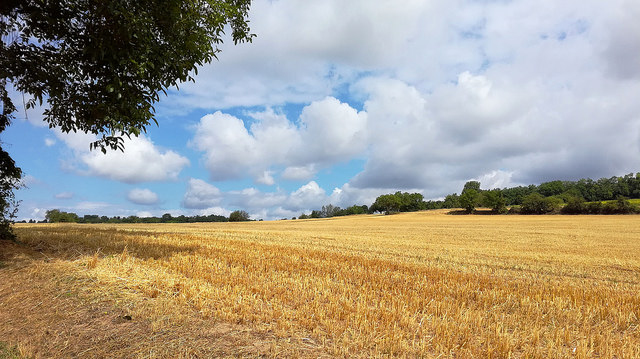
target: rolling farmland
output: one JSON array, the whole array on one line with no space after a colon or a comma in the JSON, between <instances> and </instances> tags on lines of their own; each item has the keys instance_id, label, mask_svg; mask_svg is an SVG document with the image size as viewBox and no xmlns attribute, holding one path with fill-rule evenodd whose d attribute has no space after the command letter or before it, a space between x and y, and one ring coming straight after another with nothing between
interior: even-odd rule
<instances>
[{"instance_id":1,"label":"rolling farmland","mask_svg":"<svg viewBox=\"0 0 640 359\"><path fill-rule=\"evenodd\" d=\"M640 227L637 216L454 216L439 210L386 216L367 215L313 220L205 224L117 225L40 224L15 226L22 245L2 243L0 265L0 341L14 346L22 355L48 357L88 356L163 357L360 357L625 358L640 357Z\"/></svg>"}]
</instances>

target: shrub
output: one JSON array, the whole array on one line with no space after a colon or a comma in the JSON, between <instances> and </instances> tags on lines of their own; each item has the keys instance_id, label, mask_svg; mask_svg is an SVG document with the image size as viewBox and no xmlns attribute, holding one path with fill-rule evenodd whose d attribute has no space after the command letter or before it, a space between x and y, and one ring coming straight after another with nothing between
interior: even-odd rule
<instances>
[{"instance_id":1,"label":"shrub","mask_svg":"<svg viewBox=\"0 0 640 359\"><path fill-rule=\"evenodd\" d=\"M560 204L558 198L547 197L547 199L538 193L533 193L524 197L521 209L521 214L544 214L552 212L559 208Z\"/></svg>"},{"instance_id":2,"label":"shrub","mask_svg":"<svg viewBox=\"0 0 640 359\"><path fill-rule=\"evenodd\" d=\"M629 201L629 200L624 197L620 196L616 201L616 206L618 213L623 214L628 214L636 212L635 208L634 207Z\"/></svg>"},{"instance_id":3,"label":"shrub","mask_svg":"<svg viewBox=\"0 0 640 359\"><path fill-rule=\"evenodd\" d=\"M587 204L586 205L586 213L591 214L602 214L603 209L603 205L602 202L591 202Z\"/></svg>"},{"instance_id":4,"label":"shrub","mask_svg":"<svg viewBox=\"0 0 640 359\"><path fill-rule=\"evenodd\" d=\"M582 214L587 213L587 208L585 204L584 199L580 197L569 197L566 205L561 209L561 213L566 214Z\"/></svg>"}]
</instances>

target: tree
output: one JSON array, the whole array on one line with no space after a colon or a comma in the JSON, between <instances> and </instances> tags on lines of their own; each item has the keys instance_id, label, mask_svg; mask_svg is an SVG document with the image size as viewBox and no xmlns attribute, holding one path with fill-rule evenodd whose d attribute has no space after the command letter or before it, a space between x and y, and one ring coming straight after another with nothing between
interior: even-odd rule
<instances>
[{"instance_id":1,"label":"tree","mask_svg":"<svg viewBox=\"0 0 640 359\"><path fill-rule=\"evenodd\" d=\"M468 190L474 190L478 192L480 192L480 182L476 181L470 181L466 182L463 188L463 193Z\"/></svg>"},{"instance_id":2,"label":"tree","mask_svg":"<svg viewBox=\"0 0 640 359\"><path fill-rule=\"evenodd\" d=\"M443 202L443 208L456 208L460 207L459 200L459 196L455 193L446 196Z\"/></svg>"},{"instance_id":3,"label":"tree","mask_svg":"<svg viewBox=\"0 0 640 359\"><path fill-rule=\"evenodd\" d=\"M560 204L552 197L544 197L538 193L532 193L524 198L522 204L521 209L521 213L526 214L545 214L553 211L558 208Z\"/></svg>"},{"instance_id":4,"label":"tree","mask_svg":"<svg viewBox=\"0 0 640 359\"><path fill-rule=\"evenodd\" d=\"M15 198L14 191L20 187L21 169L15 166L15 162L10 157L6 151L2 150L0 142L0 240L7 239L15 239L15 235L11 230L11 222L17 211L18 202ZM0 132L5 128L4 124L0 122Z\"/></svg>"},{"instance_id":5,"label":"tree","mask_svg":"<svg viewBox=\"0 0 640 359\"><path fill-rule=\"evenodd\" d=\"M333 206L332 204L327 204L329 205L323 205L321 211L321 217L326 218L334 217L337 213L341 210L340 207Z\"/></svg>"},{"instance_id":6,"label":"tree","mask_svg":"<svg viewBox=\"0 0 640 359\"><path fill-rule=\"evenodd\" d=\"M458 200L459 204L464 208L467 213L472 213L477 205L480 198L480 182L476 181L468 181L464 186L463 190Z\"/></svg>"},{"instance_id":7,"label":"tree","mask_svg":"<svg viewBox=\"0 0 640 359\"><path fill-rule=\"evenodd\" d=\"M159 99L159 93L188 80L193 81L192 72L197 73L197 67L216 58L227 27L235 44L253 39L246 19L251 0L116 0L94 1L72 0L41 1L37 0L3 0L0 4L0 102L0 133L10 124L16 110L9 93L11 87L31 97L26 104L27 109L46 102L43 119L52 128L58 128L64 133L82 131L100 136L89 148L99 148L106 153L107 148L124 150L123 137L137 136L152 123L156 123L153 106ZM13 162L7 152L0 147L0 185L2 228L10 217L13 194L21 175L20 170Z\"/></svg>"},{"instance_id":8,"label":"tree","mask_svg":"<svg viewBox=\"0 0 640 359\"><path fill-rule=\"evenodd\" d=\"M246 211L242 210L236 210L230 214L229 219L230 222L234 222L249 221L250 219L249 215Z\"/></svg>"},{"instance_id":9,"label":"tree","mask_svg":"<svg viewBox=\"0 0 640 359\"><path fill-rule=\"evenodd\" d=\"M45 213L45 218L48 223L67 222L74 222L74 223L79 221L79 217L76 213L68 212L61 211L57 209L49 210Z\"/></svg>"},{"instance_id":10,"label":"tree","mask_svg":"<svg viewBox=\"0 0 640 359\"><path fill-rule=\"evenodd\" d=\"M459 198L459 202L461 206L465 209L466 213L472 213L476 206L479 198L479 194L477 190L473 189L469 189L464 191L463 191Z\"/></svg>"},{"instance_id":11,"label":"tree","mask_svg":"<svg viewBox=\"0 0 640 359\"><path fill-rule=\"evenodd\" d=\"M502 196L502 191L498 189L486 191L483 193L483 197L482 201L484 205L492 209L492 212L497 213L504 213L507 211L506 206L506 201L503 195Z\"/></svg>"},{"instance_id":12,"label":"tree","mask_svg":"<svg viewBox=\"0 0 640 359\"><path fill-rule=\"evenodd\" d=\"M376 198L375 202L371 206L370 210L382 212L386 214L394 213L400 211L401 203L399 197L393 194L385 194L387 195L382 195Z\"/></svg>"},{"instance_id":13,"label":"tree","mask_svg":"<svg viewBox=\"0 0 640 359\"><path fill-rule=\"evenodd\" d=\"M562 181L556 180L557 181L546 182L539 185L537 189L539 193L545 197L553 196L558 195L566 191L566 186Z\"/></svg>"},{"instance_id":14,"label":"tree","mask_svg":"<svg viewBox=\"0 0 640 359\"><path fill-rule=\"evenodd\" d=\"M569 197L565 206L561 208L561 213L566 214L583 214L587 212L587 207L583 198L581 197L573 196Z\"/></svg>"}]
</instances>

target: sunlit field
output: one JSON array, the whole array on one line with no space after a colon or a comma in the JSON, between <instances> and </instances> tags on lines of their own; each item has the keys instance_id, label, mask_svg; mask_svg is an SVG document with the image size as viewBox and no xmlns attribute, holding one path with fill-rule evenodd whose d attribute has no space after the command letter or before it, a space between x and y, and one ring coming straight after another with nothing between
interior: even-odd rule
<instances>
[{"instance_id":1,"label":"sunlit field","mask_svg":"<svg viewBox=\"0 0 640 359\"><path fill-rule=\"evenodd\" d=\"M356 216L327 219L237 223L125 225L18 225L15 230L24 246L4 244L0 268L0 342L13 346L23 355L41 357L260 357L316 357L639 358L640 350L640 216L474 216L446 215L442 210L386 216Z\"/></svg>"}]
</instances>

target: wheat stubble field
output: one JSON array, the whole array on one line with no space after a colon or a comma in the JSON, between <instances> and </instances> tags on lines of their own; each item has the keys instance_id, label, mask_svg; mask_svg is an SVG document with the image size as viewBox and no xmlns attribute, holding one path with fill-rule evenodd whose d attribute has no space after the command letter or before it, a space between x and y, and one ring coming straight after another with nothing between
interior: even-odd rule
<instances>
[{"instance_id":1,"label":"wheat stubble field","mask_svg":"<svg viewBox=\"0 0 640 359\"><path fill-rule=\"evenodd\" d=\"M640 358L640 216L454 216L438 210L387 216L355 216L328 219L241 223L137 225L20 225L15 228L23 245L3 244L0 271L0 340L20 355L39 357L336 357L572 358Z\"/></svg>"}]
</instances>

